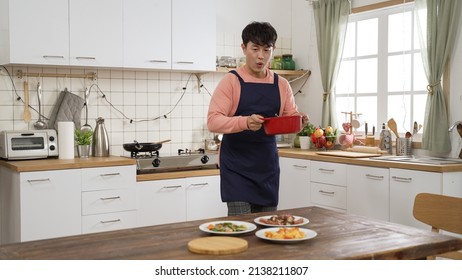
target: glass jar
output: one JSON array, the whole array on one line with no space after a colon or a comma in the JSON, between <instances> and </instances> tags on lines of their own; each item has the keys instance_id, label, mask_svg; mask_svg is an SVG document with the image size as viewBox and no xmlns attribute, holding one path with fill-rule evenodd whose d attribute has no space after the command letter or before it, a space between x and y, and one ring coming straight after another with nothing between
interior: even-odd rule
<instances>
[{"instance_id":1,"label":"glass jar","mask_svg":"<svg viewBox=\"0 0 462 280\"><path fill-rule=\"evenodd\" d=\"M286 54L282 55L282 69L285 70L295 70L295 63L293 59L291 58L293 57L292 54Z\"/></svg>"},{"instance_id":2,"label":"glass jar","mask_svg":"<svg viewBox=\"0 0 462 280\"><path fill-rule=\"evenodd\" d=\"M280 55L275 55L272 62L271 69L275 70L279 70L283 69L282 66L282 56Z\"/></svg>"}]
</instances>

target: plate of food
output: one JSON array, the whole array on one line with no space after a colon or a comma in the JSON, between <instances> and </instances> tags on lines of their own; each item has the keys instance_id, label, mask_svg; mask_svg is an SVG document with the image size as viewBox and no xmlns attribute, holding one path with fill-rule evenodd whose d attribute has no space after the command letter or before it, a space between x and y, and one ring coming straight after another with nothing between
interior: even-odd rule
<instances>
[{"instance_id":1,"label":"plate of food","mask_svg":"<svg viewBox=\"0 0 462 280\"><path fill-rule=\"evenodd\" d=\"M235 235L250 232L256 229L256 225L255 224L242 221L212 221L214 222L209 222L199 225L199 229L204 232L213 234L230 235Z\"/></svg>"},{"instance_id":2,"label":"plate of food","mask_svg":"<svg viewBox=\"0 0 462 280\"><path fill-rule=\"evenodd\" d=\"M259 217L254 220L254 222L260 225L267 226L279 227L284 226L301 226L309 223L309 220L306 218L298 216L294 216L289 214L281 214L277 215L272 215Z\"/></svg>"},{"instance_id":3,"label":"plate of food","mask_svg":"<svg viewBox=\"0 0 462 280\"><path fill-rule=\"evenodd\" d=\"M267 228L259 230L254 234L259 238L270 241L286 243L303 241L306 240L311 239L317 236L317 233L314 231L309 229L296 227L270 227L272 228Z\"/></svg>"}]
</instances>

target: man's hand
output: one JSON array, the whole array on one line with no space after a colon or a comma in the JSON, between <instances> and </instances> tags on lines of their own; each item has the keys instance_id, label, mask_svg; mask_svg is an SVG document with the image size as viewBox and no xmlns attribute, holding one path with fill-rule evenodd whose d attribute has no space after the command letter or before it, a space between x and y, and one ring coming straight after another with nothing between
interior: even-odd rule
<instances>
[{"instance_id":1,"label":"man's hand","mask_svg":"<svg viewBox=\"0 0 462 280\"><path fill-rule=\"evenodd\" d=\"M261 128L264 121L263 119L262 121L263 116L256 114L252 114L251 116L247 117L247 126L249 130L256 131L260 129Z\"/></svg>"}]
</instances>

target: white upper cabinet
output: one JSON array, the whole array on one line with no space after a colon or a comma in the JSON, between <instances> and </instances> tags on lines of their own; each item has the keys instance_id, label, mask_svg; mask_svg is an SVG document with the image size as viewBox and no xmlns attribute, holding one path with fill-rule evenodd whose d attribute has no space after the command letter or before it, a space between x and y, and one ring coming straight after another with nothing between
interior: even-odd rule
<instances>
[{"instance_id":1,"label":"white upper cabinet","mask_svg":"<svg viewBox=\"0 0 462 280\"><path fill-rule=\"evenodd\" d=\"M56 0L43 0L39 1L21 0L1 0L0 5L0 64L7 64L11 63L20 64L65 65L69 65L69 44L68 15L68 1Z\"/></svg>"},{"instance_id":2,"label":"white upper cabinet","mask_svg":"<svg viewBox=\"0 0 462 280\"><path fill-rule=\"evenodd\" d=\"M124 2L124 67L142 68L171 69L171 0L130 0Z\"/></svg>"},{"instance_id":3,"label":"white upper cabinet","mask_svg":"<svg viewBox=\"0 0 462 280\"><path fill-rule=\"evenodd\" d=\"M193 70L214 71L216 68L216 9L214 0L197 0L193 1L187 0L172 0L172 69L177 70Z\"/></svg>"},{"instance_id":4,"label":"white upper cabinet","mask_svg":"<svg viewBox=\"0 0 462 280\"><path fill-rule=\"evenodd\" d=\"M70 65L79 66L90 66L123 67L123 0L69 0L69 11L70 23L69 27L70 33Z\"/></svg>"}]
</instances>

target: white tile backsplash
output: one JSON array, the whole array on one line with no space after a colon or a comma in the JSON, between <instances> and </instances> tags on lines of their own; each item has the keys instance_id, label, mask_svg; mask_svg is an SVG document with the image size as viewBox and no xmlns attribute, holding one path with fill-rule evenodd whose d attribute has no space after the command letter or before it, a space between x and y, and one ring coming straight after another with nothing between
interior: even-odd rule
<instances>
[{"instance_id":1,"label":"white tile backsplash","mask_svg":"<svg viewBox=\"0 0 462 280\"><path fill-rule=\"evenodd\" d=\"M43 115L49 118L60 92L66 88L74 94L84 98L86 88L90 88L88 122L94 129L97 117L103 117L111 142L111 155L130 155L123 149L122 144L136 141L143 142L154 142L171 139L171 143L164 143L160 151L161 155L177 154L178 149L193 149L204 148L204 139L213 135L207 130L206 119L210 97L224 73L209 73L197 75L179 72L139 70L51 67L31 66L8 66L17 94L23 99L23 79L29 82L30 105L38 111L36 87L38 82L42 83L43 95ZM12 83L5 70L0 71L0 130L18 130L33 129L33 123L38 119L38 113L32 109L32 121L27 123L22 120L24 106L22 102L17 100L17 96L13 89ZM217 38L217 56L242 57L240 34L232 34L218 33ZM18 70L29 73L74 74L83 74L96 71L97 77L94 81L82 78L26 77L20 79L15 75ZM274 54L291 53L291 38L279 38ZM85 109L81 111L81 124L85 124ZM116 109L112 108L103 97L104 96Z\"/></svg>"}]
</instances>

